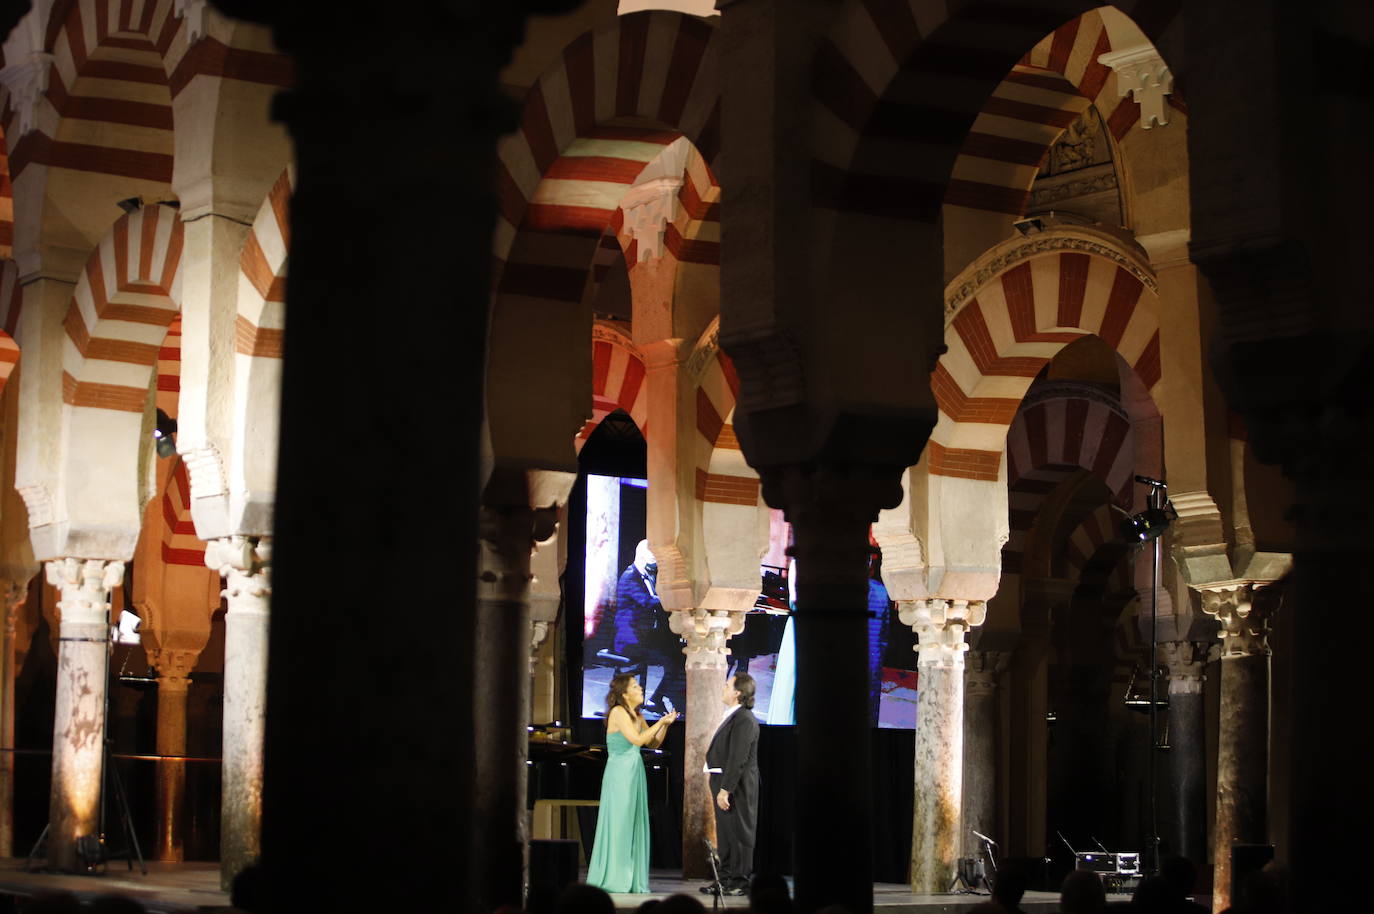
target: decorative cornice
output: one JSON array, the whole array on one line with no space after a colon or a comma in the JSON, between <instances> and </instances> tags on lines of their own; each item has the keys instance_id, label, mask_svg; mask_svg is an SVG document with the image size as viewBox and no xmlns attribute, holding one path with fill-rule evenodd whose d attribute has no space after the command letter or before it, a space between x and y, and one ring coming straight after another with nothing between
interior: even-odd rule
<instances>
[{"instance_id":1,"label":"decorative cornice","mask_svg":"<svg viewBox=\"0 0 1374 914\"><path fill-rule=\"evenodd\" d=\"M607 342L624 348L633 356L641 362L645 361L643 352L636 346L628 335L607 321L597 320L592 323L592 342Z\"/></svg>"},{"instance_id":2,"label":"decorative cornice","mask_svg":"<svg viewBox=\"0 0 1374 914\"><path fill-rule=\"evenodd\" d=\"M700 337L685 364L685 377L694 385L699 382L710 360L716 357L719 350L719 315L712 320Z\"/></svg>"},{"instance_id":3,"label":"decorative cornice","mask_svg":"<svg viewBox=\"0 0 1374 914\"><path fill-rule=\"evenodd\" d=\"M1051 381L1034 384L1022 400L1021 411L1032 405L1056 399L1084 399L1106 407L1121 418L1129 420L1129 416L1118 399L1105 392L1102 388L1078 382Z\"/></svg>"},{"instance_id":4,"label":"decorative cornice","mask_svg":"<svg viewBox=\"0 0 1374 914\"><path fill-rule=\"evenodd\" d=\"M1066 251L1084 253L1103 258L1127 270L1154 293L1158 294L1158 283L1145 258L1126 254L1116 239L1107 233L1084 227L1055 227L1025 238L1015 238L1001 244L960 273L946 288L945 320L948 325L961 308L983 288L1005 271L1022 262L1038 256Z\"/></svg>"}]
</instances>

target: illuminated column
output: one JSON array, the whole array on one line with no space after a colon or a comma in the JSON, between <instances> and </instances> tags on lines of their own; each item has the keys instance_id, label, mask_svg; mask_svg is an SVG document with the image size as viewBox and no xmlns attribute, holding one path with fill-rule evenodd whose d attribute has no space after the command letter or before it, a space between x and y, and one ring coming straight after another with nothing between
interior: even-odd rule
<instances>
[{"instance_id":1,"label":"illuminated column","mask_svg":"<svg viewBox=\"0 0 1374 914\"><path fill-rule=\"evenodd\" d=\"M66 872L77 868L76 839L97 833L101 785L107 680L109 591L124 579L124 562L67 558L46 562L47 581L60 590L60 624L49 826L46 849L49 865Z\"/></svg>"},{"instance_id":2,"label":"illuminated column","mask_svg":"<svg viewBox=\"0 0 1374 914\"><path fill-rule=\"evenodd\" d=\"M163 756L184 756L186 749L187 721L187 699L190 673L200 655L194 651L170 650L161 652L149 659L158 672L157 687L157 710L156 753ZM185 802L185 761L166 759L157 762L157 800L158 830L154 852L156 859L167 862L184 862Z\"/></svg>"},{"instance_id":3,"label":"illuminated column","mask_svg":"<svg viewBox=\"0 0 1374 914\"><path fill-rule=\"evenodd\" d=\"M961 600L929 599L900 604L901 619L918 634L918 709L915 739L915 767L914 818L911 873L912 891L919 894L948 892L955 879L960 846L963 757L964 662L966 631L985 620L986 604Z\"/></svg>"},{"instance_id":4,"label":"illuminated column","mask_svg":"<svg viewBox=\"0 0 1374 914\"><path fill-rule=\"evenodd\" d=\"M1213 911L1220 912L1231 905L1231 847L1237 843L1268 844L1267 813L1269 666L1269 613L1257 609L1253 585L1246 583L1202 591L1204 611L1216 617L1220 627L1221 650L1220 715L1217 761L1217 802L1214 841Z\"/></svg>"},{"instance_id":5,"label":"illuminated column","mask_svg":"<svg viewBox=\"0 0 1374 914\"><path fill-rule=\"evenodd\" d=\"M1203 698L1204 671L1208 658L1208 646L1193 642L1160 642L1158 648L1160 660L1168 669L1168 708L1169 764L1173 787L1177 832L1171 841L1176 853L1202 865L1206 863L1205 760L1205 716Z\"/></svg>"},{"instance_id":6,"label":"illuminated column","mask_svg":"<svg viewBox=\"0 0 1374 914\"><path fill-rule=\"evenodd\" d=\"M704 852L704 841L716 842L714 807L708 776L703 769L709 744L724 712L722 700L729 651L726 646L729 637L742 631L745 622L743 612L698 610L672 613L672 628L686 639L685 655L687 707L685 711L685 744L683 752L684 795L683 800L683 842L684 878L707 878L710 874L709 868L699 871L689 865L689 861L702 859Z\"/></svg>"},{"instance_id":7,"label":"illuminated column","mask_svg":"<svg viewBox=\"0 0 1374 914\"><path fill-rule=\"evenodd\" d=\"M998 835L997 780L997 732L999 725L996 696L998 678L1008 667L1009 653L990 651L972 651L967 654L964 678L962 821L961 836L962 856L977 857L982 846L972 830L983 833L1004 844L1007 837Z\"/></svg>"},{"instance_id":8,"label":"illuminated column","mask_svg":"<svg viewBox=\"0 0 1374 914\"><path fill-rule=\"evenodd\" d=\"M27 587L6 580L0 592L0 610L3 614L3 622L0 626L0 697L0 747L14 748L15 698L15 680L18 673L15 660L16 617L27 596ZM13 856L14 755L10 752L0 752L0 857Z\"/></svg>"},{"instance_id":9,"label":"illuminated column","mask_svg":"<svg viewBox=\"0 0 1374 914\"><path fill-rule=\"evenodd\" d=\"M260 856L263 774L264 716L266 697L268 639L270 624L271 572L271 540L236 535L207 542L205 562L224 577L226 600L222 756L221 825L221 886L227 891L237 873Z\"/></svg>"}]
</instances>

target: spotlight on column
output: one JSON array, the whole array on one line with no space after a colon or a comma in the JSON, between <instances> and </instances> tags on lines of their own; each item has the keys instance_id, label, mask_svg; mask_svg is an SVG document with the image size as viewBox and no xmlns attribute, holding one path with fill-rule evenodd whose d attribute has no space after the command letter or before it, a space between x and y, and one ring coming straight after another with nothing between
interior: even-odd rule
<instances>
[{"instance_id":1,"label":"spotlight on column","mask_svg":"<svg viewBox=\"0 0 1374 914\"><path fill-rule=\"evenodd\" d=\"M115 642L124 645L135 645L141 643L141 636L139 632L141 621L139 616L127 610L122 610L115 632Z\"/></svg>"},{"instance_id":2,"label":"spotlight on column","mask_svg":"<svg viewBox=\"0 0 1374 914\"><path fill-rule=\"evenodd\" d=\"M1165 508L1150 508L1124 519L1121 523L1119 530L1121 537L1129 543L1142 543L1151 541L1160 537L1177 514L1167 502Z\"/></svg>"},{"instance_id":3,"label":"spotlight on column","mask_svg":"<svg viewBox=\"0 0 1374 914\"><path fill-rule=\"evenodd\" d=\"M1045 223L1042 218L1034 216L1015 221L1013 224L1016 230L1023 236L1028 236L1042 232L1045 228Z\"/></svg>"},{"instance_id":4,"label":"spotlight on column","mask_svg":"<svg viewBox=\"0 0 1374 914\"><path fill-rule=\"evenodd\" d=\"M176 420L169 417L162 409L158 407L155 427L152 433L156 443L156 452L159 457L164 458L173 456L176 452L176 446L174 437L177 431L177 425Z\"/></svg>"},{"instance_id":5,"label":"spotlight on column","mask_svg":"<svg viewBox=\"0 0 1374 914\"><path fill-rule=\"evenodd\" d=\"M143 202L140 196L133 196L116 202L116 205L127 214L135 212L142 207Z\"/></svg>"}]
</instances>

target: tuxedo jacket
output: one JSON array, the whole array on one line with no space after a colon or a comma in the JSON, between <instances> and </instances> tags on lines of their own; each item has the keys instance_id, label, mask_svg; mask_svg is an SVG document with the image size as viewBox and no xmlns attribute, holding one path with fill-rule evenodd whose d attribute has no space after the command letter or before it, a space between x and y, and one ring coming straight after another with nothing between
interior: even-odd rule
<instances>
[{"instance_id":1,"label":"tuxedo jacket","mask_svg":"<svg viewBox=\"0 0 1374 914\"><path fill-rule=\"evenodd\" d=\"M716 731L707 750L706 763L709 768L721 768L721 773L711 772L710 779L712 798L722 788L730 794L732 806L740 804L747 808L746 815L752 818L757 810L758 784L758 745L760 725L752 710L740 706Z\"/></svg>"}]
</instances>

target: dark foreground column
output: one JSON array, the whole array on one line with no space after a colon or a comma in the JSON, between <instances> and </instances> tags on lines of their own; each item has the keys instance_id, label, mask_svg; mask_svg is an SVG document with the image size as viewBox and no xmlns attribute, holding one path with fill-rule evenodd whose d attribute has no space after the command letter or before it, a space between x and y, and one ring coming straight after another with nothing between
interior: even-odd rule
<instances>
[{"instance_id":1,"label":"dark foreground column","mask_svg":"<svg viewBox=\"0 0 1374 914\"><path fill-rule=\"evenodd\" d=\"M1217 765L1217 801L1214 850L1213 912L1223 910L1231 905L1231 849L1233 844L1269 844L1267 812L1269 732L1269 620L1256 607L1252 585L1244 584L1230 589L1203 591L1203 609L1218 619L1222 641L1221 664L1221 701Z\"/></svg>"},{"instance_id":2,"label":"dark foreground column","mask_svg":"<svg viewBox=\"0 0 1374 914\"><path fill-rule=\"evenodd\" d=\"M868 708L867 620L869 529L880 508L895 506L902 497L896 469L889 479L879 473L824 467L788 467L763 473L765 497L769 504L782 506L794 529L797 572L796 649L797 792L795 806L795 889L799 911L811 912L835 903L859 914L872 909L870 742Z\"/></svg>"},{"instance_id":3,"label":"dark foreground column","mask_svg":"<svg viewBox=\"0 0 1374 914\"><path fill-rule=\"evenodd\" d=\"M386 910L423 901L436 910L468 910L474 894L467 839L474 822L473 693L480 423L494 209L492 184L497 136L516 125L516 111L497 82L530 12L568 9L567 0L477 4L399 4L358 17L328 15L321 4L218 0L225 12L272 24L277 45L296 62L295 87L277 98L273 114L286 122L294 142L299 182L293 199L273 574L273 613L268 666L262 846L271 910ZM377 878L347 878L361 861Z\"/></svg>"},{"instance_id":4,"label":"dark foreground column","mask_svg":"<svg viewBox=\"0 0 1374 914\"><path fill-rule=\"evenodd\" d=\"M1158 647L1161 660L1168 668L1168 732L1170 748L1168 760L1173 789L1175 831L1170 840L1173 853L1187 858L1200 866L1207 863L1206 835L1207 827L1205 803L1206 775L1206 729L1203 697L1204 673L1209 647L1193 642L1161 642Z\"/></svg>"},{"instance_id":5,"label":"dark foreground column","mask_svg":"<svg viewBox=\"0 0 1374 914\"><path fill-rule=\"evenodd\" d=\"M1009 653L994 651L970 651L965 655L964 696L962 818L961 836L962 856L978 857L982 850L982 845L974 830L1002 842L998 849L1007 842L1006 836L998 835L997 733L999 725L997 694L998 680L1009 664ZM1014 757L1019 761L1022 750L1018 748Z\"/></svg>"}]
</instances>

